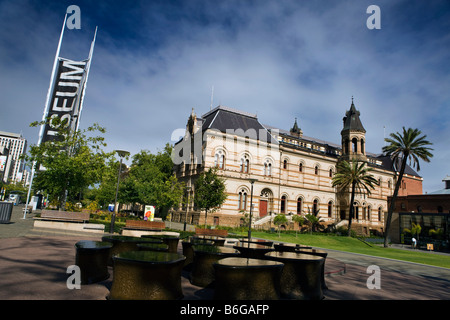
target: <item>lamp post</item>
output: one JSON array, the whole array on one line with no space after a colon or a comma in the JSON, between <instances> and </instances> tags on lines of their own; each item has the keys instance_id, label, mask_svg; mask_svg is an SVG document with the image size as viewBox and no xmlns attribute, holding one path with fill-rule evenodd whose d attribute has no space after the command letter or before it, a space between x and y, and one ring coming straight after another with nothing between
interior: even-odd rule
<instances>
[{"instance_id":1,"label":"lamp post","mask_svg":"<svg viewBox=\"0 0 450 320\"><path fill-rule=\"evenodd\" d=\"M251 239L251 232L252 218L253 200L253 186L257 179L250 179L251 187L251 195L250 208L249 223L248 236L249 242Z\"/></svg>"},{"instance_id":2,"label":"lamp post","mask_svg":"<svg viewBox=\"0 0 450 320\"><path fill-rule=\"evenodd\" d=\"M128 151L122 150L115 150L115 151L119 156L120 158L120 162L118 172L118 176L116 188L115 199L114 206L114 210L112 215L110 229L110 233L113 234L114 232L115 216L116 214L117 200L119 185L121 171L122 163L122 159L130 154Z\"/></svg>"},{"instance_id":3,"label":"lamp post","mask_svg":"<svg viewBox=\"0 0 450 320\"><path fill-rule=\"evenodd\" d=\"M187 220L187 216L189 208L190 200L190 192L192 189L191 185L190 187L189 185L187 188L186 186L187 195L187 199L186 208L184 224L184 231L186 231Z\"/></svg>"}]
</instances>

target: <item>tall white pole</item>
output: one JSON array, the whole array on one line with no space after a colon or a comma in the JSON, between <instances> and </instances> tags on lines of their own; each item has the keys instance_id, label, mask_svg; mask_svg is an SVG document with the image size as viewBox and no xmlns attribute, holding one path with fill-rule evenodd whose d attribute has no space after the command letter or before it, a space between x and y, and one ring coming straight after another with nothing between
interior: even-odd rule
<instances>
[{"instance_id":1,"label":"tall white pole","mask_svg":"<svg viewBox=\"0 0 450 320\"><path fill-rule=\"evenodd\" d=\"M86 69L86 77L83 85L83 89L79 108L78 113L77 124L75 130L78 131L81 115L86 88L87 83L89 74L90 67L92 59L95 44L97 32L97 27L96 27L93 40L91 44L88 60L88 63Z\"/></svg>"},{"instance_id":2,"label":"tall white pole","mask_svg":"<svg viewBox=\"0 0 450 320\"><path fill-rule=\"evenodd\" d=\"M54 80L57 69L59 55L63 37L65 26L66 24L67 14L65 14L63 25L61 31L58 45L55 56L51 77L44 110L42 121L45 121L47 117L49 109L51 92L53 91L54 85ZM31 177L27 196L27 200L25 205L23 219L26 219L26 215L29 202L33 181L35 173L36 161L33 162ZM45 126L41 125L37 146L39 146L42 140Z\"/></svg>"}]
</instances>

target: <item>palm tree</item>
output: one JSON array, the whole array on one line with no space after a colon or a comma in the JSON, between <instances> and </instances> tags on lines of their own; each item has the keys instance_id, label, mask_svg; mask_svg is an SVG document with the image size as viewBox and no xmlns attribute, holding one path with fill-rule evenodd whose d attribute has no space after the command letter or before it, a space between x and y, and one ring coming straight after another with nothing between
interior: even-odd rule
<instances>
[{"instance_id":1,"label":"palm tree","mask_svg":"<svg viewBox=\"0 0 450 320\"><path fill-rule=\"evenodd\" d=\"M378 182L371 173L373 169L366 166L366 162L357 161L353 159L349 162L345 160L338 162L336 175L332 178L332 186L334 187L338 186L343 190L347 190L351 187L351 193L350 208L348 228L348 235L350 236L351 225L354 212L354 201L356 192L361 193L367 192L370 196L371 191Z\"/></svg>"},{"instance_id":2,"label":"palm tree","mask_svg":"<svg viewBox=\"0 0 450 320\"><path fill-rule=\"evenodd\" d=\"M388 247L388 236L390 229L392 214L394 210L396 200L401 183L404 174L408 159L419 172L420 170L420 166L419 159L420 159L426 162L430 162L430 158L434 156L429 152L434 149L427 147L433 144L426 140L426 135L420 136L423 133L419 130L410 128L406 129L403 126L403 134L398 133L391 133L389 138L384 139L390 144L383 147L383 152L391 158L396 167L400 161L400 169L391 201L386 222L384 241L384 247Z\"/></svg>"}]
</instances>

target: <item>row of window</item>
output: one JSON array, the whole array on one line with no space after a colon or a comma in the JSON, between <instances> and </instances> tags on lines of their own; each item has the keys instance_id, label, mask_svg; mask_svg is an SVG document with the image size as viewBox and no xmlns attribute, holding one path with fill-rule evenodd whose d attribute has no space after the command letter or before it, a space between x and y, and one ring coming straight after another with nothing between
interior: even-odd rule
<instances>
[{"instance_id":1,"label":"row of window","mask_svg":"<svg viewBox=\"0 0 450 320\"><path fill-rule=\"evenodd\" d=\"M225 167L225 156L221 150L215 156L214 166L218 168L223 170ZM250 164L248 155L244 155L240 160L240 164L239 171L243 173L249 173ZM263 172L264 176L272 176L272 164L269 159L264 164L264 170ZM288 165L288 161L284 159L282 168L287 170ZM304 167L303 163L299 163L299 172L304 172ZM319 166L316 165L314 168L315 175L319 175ZM329 169L329 177L333 177L333 169Z\"/></svg>"},{"instance_id":2,"label":"row of window","mask_svg":"<svg viewBox=\"0 0 450 320\"><path fill-rule=\"evenodd\" d=\"M371 220L371 216L372 210L371 206L366 207L362 207L362 215L360 216L359 206L354 206L354 215L355 219ZM247 193L244 189L238 193L238 210L247 210ZM280 202L280 213L286 213L287 203L287 198L283 195ZM303 206L303 200L300 196L297 200L297 204L296 213L301 215ZM327 205L327 216L331 218L332 216L334 206L333 201L329 201ZM317 198L313 202L312 212L307 212L317 214L319 211L319 204ZM378 221L382 221L382 207L378 207ZM343 219L346 217L340 217Z\"/></svg>"},{"instance_id":3,"label":"row of window","mask_svg":"<svg viewBox=\"0 0 450 320\"><path fill-rule=\"evenodd\" d=\"M249 173L250 164L248 155L244 155L240 160L239 172L243 173ZM225 155L220 151L216 153L214 166L218 168L223 170L225 167ZM264 164L263 175L270 177L272 174L272 164L269 159ZM314 174L319 176L319 167L317 164L314 168ZM304 167L303 163L299 163L299 172L304 172ZM287 169L288 163L286 159L283 162L283 169ZM328 174L331 179L334 173L330 167ZM388 180L388 188L391 189L391 180ZM381 185L381 177L378 180L378 185Z\"/></svg>"}]
</instances>

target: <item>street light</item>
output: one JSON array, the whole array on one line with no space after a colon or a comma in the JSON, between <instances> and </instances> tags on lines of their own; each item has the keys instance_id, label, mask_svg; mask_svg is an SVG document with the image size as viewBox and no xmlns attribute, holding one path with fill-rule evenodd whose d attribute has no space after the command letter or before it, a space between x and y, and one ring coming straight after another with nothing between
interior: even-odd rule
<instances>
[{"instance_id":1,"label":"street light","mask_svg":"<svg viewBox=\"0 0 450 320\"><path fill-rule=\"evenodd\" d=\"M121 171L122 163L122 159L130 154L128 151L122 150L114 150L114 152L116 152L120 158L120 163L118 172L118 176L116 188L115 198L113 216L112 214L110 229L110 233L113 234L114 232L115 217L116 213L117 200L119 185Z\"/></svg>"},{"instance_id":2,"label":"street light","mask_svg":"<svg viewBox=\"0 0 450 320\"><path fill-rule=\"evenodd\" d=\"M184 231L186 231L187 220L187 216L190 202L190 192L192 189L191 185L186 187L187 195L187 199L186 208L184 224Z\"/></svg>"},{"instance_id":3,"label":"street light","mask_svg":"<svg viewBox=\"0 0 450 320\"><path fill-rule=\"evenodd\" d=\"M249 227L248 234L248 238L250 242L251 239L251 232L252 218L253 200L253 186L257 179L250 179L251 187L251 193L250 210Z\"/></svg>"}]
</instances>

